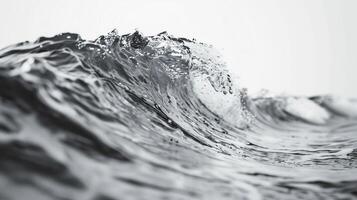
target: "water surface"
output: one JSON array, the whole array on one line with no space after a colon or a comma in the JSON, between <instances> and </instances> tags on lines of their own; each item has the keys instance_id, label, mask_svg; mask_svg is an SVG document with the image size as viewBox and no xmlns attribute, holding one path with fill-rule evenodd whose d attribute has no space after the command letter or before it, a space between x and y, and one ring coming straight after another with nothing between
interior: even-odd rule
<instances>
[{"instance_id":1,"label":"water surface","mask_svg":"<svg viewBox=\"0 0 357 200\"><path fill-rule=\"evenodd\" d=\"M50 37L42 37L34 42L24 42L0 49L0 199L87 199L100 200L123 199L340 199L357 199L357 107L355 101L328 96L304 97L283 96L275 97L249 97L236 79L230 76L220 55L209 45L182 38L176 38L166 33L146 37L137 32L121 36L114 31L93 41L84 40L77 34L65 33Z\"/></svg>"}]
</instances>

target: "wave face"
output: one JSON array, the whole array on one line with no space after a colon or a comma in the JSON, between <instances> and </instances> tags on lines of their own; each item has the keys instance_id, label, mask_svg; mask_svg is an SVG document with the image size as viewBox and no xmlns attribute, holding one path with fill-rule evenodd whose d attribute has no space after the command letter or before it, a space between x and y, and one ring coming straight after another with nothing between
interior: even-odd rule
<instances>
[{"instance_id":1,"label":"wave face","mask_svg":"<svg viewBox=\"0 0 357 200\"><path fill-rule=\"evenodd\" d=\"M356 102L330 97L248 97L228 73L220 56L211 46L182 38L176 38L165 33L154 36L146 37L137 32L121 36L114 31L93 41L83 40L79 35L66 33L47 38L43 37L34 42L26 42L7 47L0 51L0 199L89 199L98 200L121 199L322 199L357 199L357 111Z\"/></svg>"}]
</instances>

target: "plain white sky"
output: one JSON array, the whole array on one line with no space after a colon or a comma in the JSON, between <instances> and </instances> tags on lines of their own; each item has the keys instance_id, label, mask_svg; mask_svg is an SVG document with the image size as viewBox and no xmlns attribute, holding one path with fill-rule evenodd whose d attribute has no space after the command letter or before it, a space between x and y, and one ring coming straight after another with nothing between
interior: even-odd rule
<instances>
[{"instance_id":1,"label":"plain white sky","mask_svg":"<svg viewBox=\"0 0 357 200\"><path fill-rule=\"evenodd\" d=\"M49 36L62 32L71 32L80 33L84 39L93 39L117 27L122 33L132 32L136 28L146 34L156 34L166 30L173 35L194 38L213 45L219 50L227 61L232 72L239 76L241 84L246 87L252 92L265 88L278 93L284 92L289 94L308 95L331 93L346 96L357 97L357 0L347 0L236 0L199 1L191 0L144 0L140 1L130 0L125 1L117 0L61 0L9 0L1 3L0 12L1 29L0 34L0 47L26 40L34 40L40 36Z\"/></svg>"}]
</instances>

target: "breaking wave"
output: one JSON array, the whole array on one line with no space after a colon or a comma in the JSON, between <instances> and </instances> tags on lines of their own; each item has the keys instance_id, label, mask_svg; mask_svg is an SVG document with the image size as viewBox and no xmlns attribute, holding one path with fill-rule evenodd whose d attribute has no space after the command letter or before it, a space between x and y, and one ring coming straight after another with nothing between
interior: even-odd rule
<instances>
[{"instance_id":1,"label":"breaking wave","mask_svg":"<svg viewBox=\"0 0 357 200\"><path fill-rule=\"evenodd\" d=\"M95 200L122 199L348 199L357 198L357 101L331 96L300 97L288 96L264 97L253 98L248 96L244 89L239 88L239 82L230 75L220 55L212 46L183 38L176 38L164 32L155 36L144 36L138 32L119 36L116 30L93 41L84 40L77 34L65 33L50 37L42 37L34 42L25 42L0 49L0 199L91 199Z\"/></svg>"}]
</instances>

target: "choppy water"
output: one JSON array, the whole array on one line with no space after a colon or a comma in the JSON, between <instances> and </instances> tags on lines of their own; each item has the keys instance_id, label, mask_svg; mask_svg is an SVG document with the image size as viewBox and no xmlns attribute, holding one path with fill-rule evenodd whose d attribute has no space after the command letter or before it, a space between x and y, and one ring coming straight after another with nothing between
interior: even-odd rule
<instances>
[{"instance_id":1,"label":"choppy water","mask_svg":"<svg viewBox=\"0 0 357 200\"><path fill-rule=\"evenodd\" d=\"M20 43L0 50L0 199L87 199L100 200L123 199L333 199L357 199L357 105L355 101L328 96L310 97L249 97L225 69L225 65L220 56L211 46L182 38L175 38L165 33L155 36L145 37L137 32L120 36L114 31L93 41L82 40L78 34L65 33L49 38L41 37L37 41Z\"/></svg>"}]
</instances>

